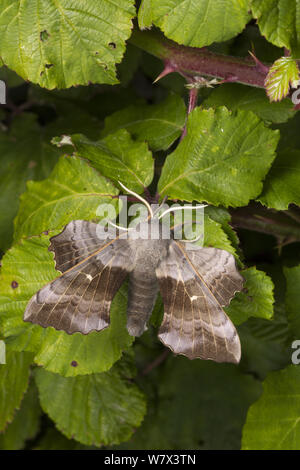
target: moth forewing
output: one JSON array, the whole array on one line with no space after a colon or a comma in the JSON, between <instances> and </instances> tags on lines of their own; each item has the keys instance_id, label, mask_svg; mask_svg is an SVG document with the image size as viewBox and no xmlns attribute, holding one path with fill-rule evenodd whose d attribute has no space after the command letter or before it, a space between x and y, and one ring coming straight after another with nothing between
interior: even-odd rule
<instances>
[{"instance_id":1,"label":"moth forewing","mask_svg":"<svg viewBox=\"0 0 300 470\"><path fill-rule=\"evenodd\" d=\"M38 291L31 299L24 313L24 320L46 327L51 326L58 330L63 330L70 334L77 332L87 334L93 330L100 331L109 325L109 313L112 300L126 277L132 268L132 253L127 240L120 237L110 241L109 237L101 241L96 235L97 224L84 221L72 221L66 227L62 233L52 238L50 248L55 254L56 268L65 272ZM64 271L66 265L72 265L68 269Z\"/></svg>"}]
</instances>

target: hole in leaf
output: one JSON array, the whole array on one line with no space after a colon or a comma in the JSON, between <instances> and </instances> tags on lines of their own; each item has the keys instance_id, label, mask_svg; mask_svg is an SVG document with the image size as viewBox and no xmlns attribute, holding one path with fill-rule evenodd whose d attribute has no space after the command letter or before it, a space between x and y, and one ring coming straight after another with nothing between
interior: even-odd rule
<instances>
[{"instance_id":1,"label":"hole in leaf","mask_svg":"<svg viewBox=\"0 0 300 470\"><path fill-rule=\"evenodd\" d=\"M49 69L55 65L51 64L45 64L45 66L48 70Z\"/></svg>"},{"instance_id":2,"label":"hole in leaf","mask_svg":"<svg viewBox=\"0 0 300 470\"><path fill-rule=\"evenodd\" d=\"M114 42L110 42L109 45L111 48L115 49L116 48L116 44Z\"/></svg>"},{"instance_id":3,"label":"hole in leaf","mask_svg":"<svg viewBox=\"0 0 300 470\"><path fill-rule=\"evenodd\" d=\"M75 367L79 366L78 365L77 361L73 360L71 363L71 366Z\"/></svg>"},{"instance_id":4,"label":"hole in leaf","mask_svg":"<svg viewBox=\"0 0 300 470\"><path fill-rule=\"evenodd\" d=\"M13 280L11 284L11 287L14 289L16 289L18 286L19 285L17 281Z\"/></svg>"},{"instance_id":5,"label":"hole in leaf","mask_svg":"<svg viewBox=\"0 0 300 470\"><path fill-rule=\"evenodd\" d=\"M45 41L49 38L50 34L46 31L48 30L44 30L40 32L40 39L43 43Z\"/></svg>"}]
</instances>

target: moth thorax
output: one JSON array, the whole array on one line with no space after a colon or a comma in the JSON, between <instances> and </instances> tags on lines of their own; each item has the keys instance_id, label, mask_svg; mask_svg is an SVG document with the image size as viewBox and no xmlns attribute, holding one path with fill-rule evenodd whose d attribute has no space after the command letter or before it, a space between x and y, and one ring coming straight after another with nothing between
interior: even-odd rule
<instances>
[{"instance_id":1,"label":"moth thorax","mask_svg":"<svg viewBox=\"0 0 300 470\"><path fill-rule=\"evenodd\" d=\"M170 240L171 236L170 224L166 223L162 223L156 216L146 221L140 222L134 229L129 231L129 238L133 240Z\"/></svg>"}]
</instances>

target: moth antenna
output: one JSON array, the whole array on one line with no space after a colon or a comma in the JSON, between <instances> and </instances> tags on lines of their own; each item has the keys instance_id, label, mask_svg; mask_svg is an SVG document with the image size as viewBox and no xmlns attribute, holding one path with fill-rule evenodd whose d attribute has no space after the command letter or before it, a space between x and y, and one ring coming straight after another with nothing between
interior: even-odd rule
<instances>
[{"instance_id":1,"label":"moth antenna","mask_svg":"<svg viewBox=\"0 0 300 470\"><path fill-rule=\"evenodd\" d=\"M168 196L165 196L162 202L158 207L153 213L154 217L156 215L167 200L168 198Z\"/></svg>"},{"instance_id":2,"label":"moth antenna","mask_svg":"<svg viewBox=\"0 0 300 470\"><path fill-rule=\"evenodd\" d=\"M177 240L180 242L189 243L193 243L199 240L202 236L202 234L200 234L200 235L195 238L196 239L188 240Z\"/></svg>"},{"instance_id":3,"label":"moth antenna","mask_svg":"<svg viewBox=\"0 0 300 470\"><path fill-rule=\"evenodd\" d=\"M124 184L119 181L118 180L119 185L125 190L129 193L133 195L142 202L143 202L145 206L146 206L151 217L152 219L153 217L153 212L151 207L149 203L142 197L133 191L128 189Z\"/></svg>"},{"instance_id":4,"label":"moth antenna","mask_svg":"<svg viewBox=\"0 0 300 470\"><path fill-rule=\"evenodd\" d=\"M129 228L123 227L113 223L114 222L108 221L109 224L114 227L118 229L126 231L133 230L133 228Z\"/></svg>"},{"instance_id":5,"label":"moth antenna","mask_svg":"<svg viewBox=\"0 0 300 470\"><path fill-rule=\"evenodd\" d=\"M207 204L203 204L198 206L193 207L189 206L185 206L172 208L172 207L168 209L161 214L158 219L160 219L166 215L167 213L176 211L181 210L189 209L190 210L198 209L202 208L207 207Z\"/></svg>"}]
</instances>

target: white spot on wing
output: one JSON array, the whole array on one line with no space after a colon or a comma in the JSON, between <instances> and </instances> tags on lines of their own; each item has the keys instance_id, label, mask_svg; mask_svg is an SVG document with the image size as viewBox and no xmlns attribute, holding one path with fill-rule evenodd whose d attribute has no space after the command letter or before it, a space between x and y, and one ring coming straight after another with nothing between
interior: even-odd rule
<instances>
[{"instance_id":1,"label":"white spot on wing","mask_svg":"<svg viewBox=\"0 0 300 470\"><path fill-rule=\"evenodd\" d=\"M199 297L195 295L191 297L191 301L197 300L198 298Z\"/></svg>"},{"instance_id":2,"label":"white spot on wing","mask_svg":"<svg viewBox=\"0 0 300 470\"><path fill-rule=\"evenodd\" d=\"M85 273L86 278L90 281L94 280L93 279L93 277L89 274Z\"/></svg>"}]
</instances>

